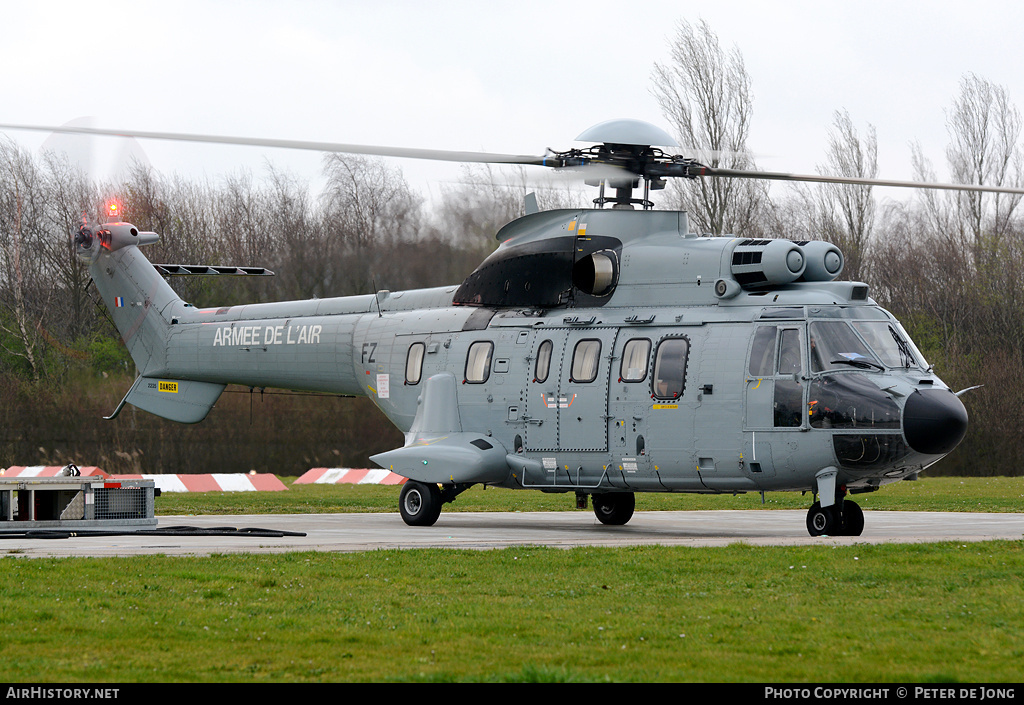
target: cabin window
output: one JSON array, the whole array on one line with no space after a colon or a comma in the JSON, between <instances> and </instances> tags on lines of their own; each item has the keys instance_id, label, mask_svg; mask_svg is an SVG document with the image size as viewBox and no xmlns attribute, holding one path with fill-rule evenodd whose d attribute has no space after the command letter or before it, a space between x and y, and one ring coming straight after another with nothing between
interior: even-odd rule
<instances>
[{"instance_id":1,"label":"cabin window","mask_svg":"<svg viewBox=\"0 0 1024 705\"><path fill-rule=\"evenodd\" d=\"M535 382L540 383L545 383L549 375L553 344L551 340L545 340L540 345L538 349L535 370Z\"/></svg>"},{"instance_id":2,"label":"cabin window","mask_svg":"<svg viewBox=\"0 0 1024 705\"><path fill-rule=\"evenodd\" d=\"M653 395L659 399L675 399L681 397L685 386L685 374L688 355L689 341L685 338L668 338L659 343L656 354L652 387Z\"/></svg>"},{"instance_id":3,"label":"cabin window","mask_svg":"<svg viewBox=\"0 0 1024 705\"><path fill-rule=\"evenodd\" d=\"M465 378L467 383L482 383L487 381L490 371L491 359L493 351L493 343L489 341L479 341L474 343L470 346L467 358Z\"/></svg>"},{"instance_id":4,"label":"cabin window","mask_svg":"<svg viewBox=\"0 0 1024 705\"><path fill-rule=\"evenodd\" d=\"M415 385L420 382L422 373L422 367L425 351L425 344L421 342L417 342L412 344L408 350L405 374L405 382L409 385Z\"/></svg>"},{"instance_id":5,"label":"cabin window","mask_svg":"<svg viewBox=\"0 0 1024 705\"><path fill-rule=\"evenodd\" d=\"M577 343L574 350L572 362L571 382L582 383L592 382L597 378L601 345L600 340L586 339Z\"/></svg>"},{"instance_id":6,"label":"cabin window","mask_svg":"<svg viewBox=\"0 0 1024 705\"><path fill-rule=\"evenodd\" d=\"M624 347L620 370L620 379L625 382L641 382L646 378L651 342L647 339L634 339L628 341Z\"/></svg>"}]
</instances>

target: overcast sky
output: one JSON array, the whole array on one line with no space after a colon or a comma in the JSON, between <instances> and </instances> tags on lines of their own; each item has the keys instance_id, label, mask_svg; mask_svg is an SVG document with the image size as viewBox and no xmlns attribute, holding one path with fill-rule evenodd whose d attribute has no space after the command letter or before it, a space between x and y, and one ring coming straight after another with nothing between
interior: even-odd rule
<instances>
[{"instance_id":1,"label":"overcast sky","mask_svg":"<svg viewBox=\"0 0 1024 705\"><path fill-rule=\"evenodd\" d=\"M335 1L63 2L36 0L30 3L3 1L0 17L0 123L60 124L89 115L99 127L243 135L383 145L528 154L577 146L572 140L587 127L610 118L633 117L668 128L650 91L653 64L668 59L667 44L678 20L707 20L726 48L737 47L745 59L756 101L749 145L762 169L810 173L822 161L833 112L845 108L860 128L871 122L878 131L880 178L911 179L909 143L918 140L944 179L945 115L965 74L973 73L1006 87L1018 108L1024 100L1023 4L1015 2L878 1L812 2L648 0L630 5L619 0L482 2ZM142 148L157 171L210 177L249 168L258 176L267 160L315 183L320 171L320 155L249 148L143 142ZM431 196L457 175L457 168L395 159L413 185ZM46 135L7 133L28 148L38 149ZM116 149L103 139L97 147L100 158Z\"/></svg>"}]
</instances>

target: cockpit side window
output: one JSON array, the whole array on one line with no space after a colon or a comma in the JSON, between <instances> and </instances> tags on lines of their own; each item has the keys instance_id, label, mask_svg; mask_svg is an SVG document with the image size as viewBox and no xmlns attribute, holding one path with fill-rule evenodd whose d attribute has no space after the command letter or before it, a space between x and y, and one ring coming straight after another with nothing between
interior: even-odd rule
<instances>
[{"instance_id":1,"label":"cockpit side window","mask_svg":"<svg viewBox=\"0 0 1024 705\"><path fill-rule=\"evenodd\" d=\"M779 359L777 373L791 379L776 379L774 385L774 427L800 427L803 422L803 384L798 378L803 373L803 366L801 352L801 334L798 328L782 328L779 332Z\"/></svg>"},{"instance_id":2,"label":"cockpit side window","mask_svg":"<svg viewBox=\"0 0 1024 705\"><path fill-rule=\"evenodd\" d=\"M775 365L776 341L776 326L761 326L756 329L751 350L749 369L750 377L764 377L774 375Z\"/></svg>"},{"instance_id":3,"label":"cockpit side window","mask_svg":"<svg viewBox=\"0 0 1024 705\"><path fill-rule=\"evenodd\" d=\"M759 326L755 331L750 350L748 393L748 412L758 425L769 425L776 428L800 428L804 421L804 386L800 377L804 368L802 346L802 328L779 325Z\"/></svg>"},{"instance_id":4,"label":"cockpit side window","mask_svg":"<svg viewBox=\"0 0 1024 705\"><path fill-rule=\"evenodd\" d=\"M797 374L802 372L802 365L800 349L800 337L798 329L782 329L780 337L778 374L782 375L793 374Z\"/></svg>"}]
</instances>

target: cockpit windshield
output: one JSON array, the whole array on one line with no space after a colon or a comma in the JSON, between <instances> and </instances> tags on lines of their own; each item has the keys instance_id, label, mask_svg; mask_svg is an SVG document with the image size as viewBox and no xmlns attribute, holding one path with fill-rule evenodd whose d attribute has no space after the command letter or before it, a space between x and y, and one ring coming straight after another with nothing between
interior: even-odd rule
<instances>
[{"instance_id":1,"label":"cockpit windshield","mask_svg":"<svg viewBox=\"0 0 1024 705\"><path fill-rule=\"evenodd\" d=\"M919 368L923 366L920 360L908 338L892 323L880 321L854 321L853 326L863 337L877 354L883 363L889 367L896 368Z\"/></svg>"},{"instance_id":2,"label":"cockpit windshield","mask_svg":"<svg viewBox=\"0 0 1024 705\"><path fill-rule=\"evenodd\" d=\"M856 334L846 321L815 321L809 325L810 337L811 366L813 373L838 369L865 368L884 369L875 355Z\"/></svg>"},{"instance_id":3,"label":"cockpit windshield","mask_svg":"<svg viewBox=\"0 0 1024 705\"><path fill-rule=\"evenodd\" d=\"M883 370L887 368L923 368L919 354L899 327L889 321L857 320L849 322L839 320L813 321L809 326L811 369L815 372L857 368Z\"/></svg>"}]
</instances>

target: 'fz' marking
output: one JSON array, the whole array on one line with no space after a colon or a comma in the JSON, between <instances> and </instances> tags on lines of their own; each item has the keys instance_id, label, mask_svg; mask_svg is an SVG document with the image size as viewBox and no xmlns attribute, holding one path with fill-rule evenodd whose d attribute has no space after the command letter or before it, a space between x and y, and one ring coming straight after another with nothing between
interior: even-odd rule
<instances>
[{"instance_id":1,"label":"'fz' marking","mask_svg":"<svg viewBox=\"0 0 1024 705\"><path fill-rule=\"evenodd\" d=\"M361 361L363 365L368 363L372 364L376 363L375 356L375 350L377 346L376 342L362 343L362 357Z\"/></svg>"}]
</instances>

